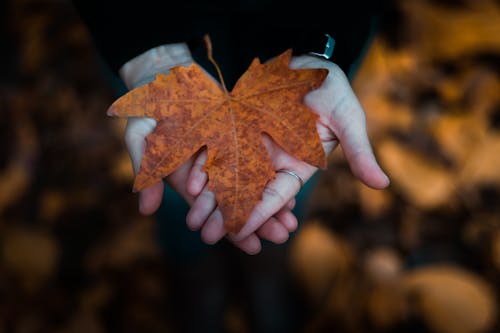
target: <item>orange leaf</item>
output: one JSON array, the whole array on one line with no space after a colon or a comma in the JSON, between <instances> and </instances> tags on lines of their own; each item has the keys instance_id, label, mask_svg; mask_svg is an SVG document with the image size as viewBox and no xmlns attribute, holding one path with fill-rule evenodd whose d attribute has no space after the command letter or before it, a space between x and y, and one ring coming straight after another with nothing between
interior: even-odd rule
<instances>
[{"instance_id":1,"label":"orange leaf","mask_svg":"<svg viewBox=\"0 0 500 333\"><path fill-rule=\"evenodd\" d=\"M292 70L288 66L292 54L289 50L263 65L256 58L230 93L223 89L198 66L172 68L168 75L158 74L155 81L135 89L115 101L108 111L109 115L128 117L149 117L158 121L155 130L146 137L146 149L134 185L135 190L140 191L167 176L192 156L202 147L206 146L208 154L205 170L209 177L208 188L214 193L225 221L227 231L236 232L244 225L252 210L261 199L264 187L275 175L267 150L263 144L262 136L265 132L288 153L312 165L325 168L326 158L316 127L317 115L311 112L303 103L303 98L309 91L318 87L327 75L327 69L310 69Z\"/></svg>"}]
</instances>

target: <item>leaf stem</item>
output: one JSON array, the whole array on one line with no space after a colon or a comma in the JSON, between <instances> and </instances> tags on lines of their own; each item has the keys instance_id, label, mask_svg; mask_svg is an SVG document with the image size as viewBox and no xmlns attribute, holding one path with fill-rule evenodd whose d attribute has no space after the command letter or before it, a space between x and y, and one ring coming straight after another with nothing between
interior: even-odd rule
<instances>
[{"instance_id":1,"label":"leaf stem","mask_svg":"<svg viewBox=\"0 0 500 333\"><path fill-rule=\"evenodd\" d=\"M224 90L227 95L228 92L222 74L222 73L218 65L213 57L212 48L212 44L210 38L208 34L205 34L203 38L205 45L207 49L207 55L209 60L214 66L217 72L222 85Z\"/></svg>"}]
</instances>

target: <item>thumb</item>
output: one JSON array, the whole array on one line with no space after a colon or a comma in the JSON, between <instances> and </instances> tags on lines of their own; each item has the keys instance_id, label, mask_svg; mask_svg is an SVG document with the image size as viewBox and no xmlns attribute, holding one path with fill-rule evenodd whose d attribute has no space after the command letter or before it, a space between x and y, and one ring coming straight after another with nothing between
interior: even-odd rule
<instances>
[{"instance_id":1,"label":"thumb","mask_svg":"<svg viewBox=\"0 0 500 333\"><path fill-rule=\"evenodd\" d=\"M328 64L329 74L321 88L316 91L311 92L306 98L306 102L308 102L317 109L327 111L320 114L320 118L335 135L339 141L352 172L356 177L370 187L377 189L381 189L389 186L389 179L377 162L375 157L367 134L365 113L347 78L342 70L336 65L332 64Z\"/></svg>"},{"instance_id":2,"label":"thumb","mask_svg":"<svg viewBox=\"0 0 500 333\"><path fill-rule=\"evenodd\" d=\"M144 138L153 130L156 124L155 120L148 118L134 118L132 117L127 120L127 124L125 132L125 140L127 148L134 170L134 175L138 172L145 149L145 142ZM147 215L153 214L159 207L161 203L163 192L163 183L160 181L142 190L139 194L139 209L142 214Z\"/></svg>"},{"instance_id":3,"label":"thumb","mask_svg":"<svg viewBox=\"0 0 500 333\"><path fill-rule=\"evenodd\" d=\"M144 118L128 117L125 133L125 141L128 152L133 166L134 174L137 174L141 164L142 157L144 153L145 149L145 137L152 132L156 125L156 120L149 118Z\"/></svg>"},{"instance_id":4,"label":"thumb","mask_svg":"<svg viewBox=\"0 0 500 333\"><path fill-rule=\"evenodd\" d=\"M365 114L363 109L354 93L350 88L345 92L344 98L336 104L333 112L333 116L329 119L330 127L334 132L338 138L341 146L352 172L357 178L370 187L377 189L382 189L388 186L390 182L388 177L380 167L374 155L367 132Z\"/></svg>"},{"instance_id":5,"label":"thumb","mask_svg":"<svg viewBox=\"0 0 500 333\"><path fill-rule=\"evenodd\" d=\"M390 182L388 177L381 168L376 160L367 137L366 132L363 133L363 130L356 128L348 127L344 133L339 139L345 156L352 172L355 176L368 186L377 189L382 189L388 186Z\"/></svg>"}]
</instances>

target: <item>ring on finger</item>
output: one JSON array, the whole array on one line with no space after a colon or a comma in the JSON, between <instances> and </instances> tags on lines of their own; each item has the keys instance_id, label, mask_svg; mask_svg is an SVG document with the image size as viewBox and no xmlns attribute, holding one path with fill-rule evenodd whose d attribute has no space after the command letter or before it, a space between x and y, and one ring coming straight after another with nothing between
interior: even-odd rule
<instances>
[{"instance_id":1,"label":"ring on finger","mask_svg":"<svg viewBox=\"0 0 500 333\"><path fill-rule=\"evenodd\" d=\"M300 187L299 191L304 186L304 182L303 180L298 174L291 170L285 169L280 169L275 172L277 173L285 173L290 175L294 177L298 180Z\"/></svg>"}]
</instances>

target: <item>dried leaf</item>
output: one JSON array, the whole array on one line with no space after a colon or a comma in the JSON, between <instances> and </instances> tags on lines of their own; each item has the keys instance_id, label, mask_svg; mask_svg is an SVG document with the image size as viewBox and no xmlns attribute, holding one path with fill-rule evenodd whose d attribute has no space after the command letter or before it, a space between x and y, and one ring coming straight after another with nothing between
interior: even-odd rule
<instances>
[{"instance_id":1,"label":"dried leaf","mask_svg":"<svg viewBox=\"0 0 500 333\"><path fill-rule=\"evenodd\" d=\"M133 90L113 103L107 114L124 117L150 117L157 121L156 129L146 138L146 150L134 184L134 190L141 190L168 175L196 153L202 147L207 146L208 156L205 168L209 178L208 188L214 193L225 220L226 230L236 232L241 229L253 208L261 199L262 192L267 182L274 177L275 173L262 139L264 132L292 155L310 164L320 167L326 167L326 157L316 129L317 116L303 104L303 97L311 90L318 87L327 75L327 69L292 70L288 66L292 52L289 50L263 65L256 58L247 71L239 80L231 93L223 89L198 66L193 64L189 67L175 67L168 75L158 74L155 81Z\"/></svg>"},{"instance_id":2,"label":"dried leaf","mask_svg":"<svg viewBox=\"0 0 500 333\"><path fill-rule=\"evenodd\" d=\"M101 240L97 246L87 253L86 264L87 268L93 272L108 268L118 269L122 269L131 265L135 262L158 255L159 249L153 238L154 233L153 229L154 225L153 221L141 218L125 224L112 235L107 235Z\"/></svg>"},{"instance_id":3,"label":"dried leaf","mask_svg":"<svg viewBox=\"0 0 500 333\"><path fill-rule=\"evenodd\" d=\"M416 296L417 307L425 320L435 332L450 333L462 333L483 332L488 330L494 322L497 305L490 285L479 276L457 267L445 265L433 265L410 272L403 280L403 285L406 291Z\"/></svg>"},{"instance_id":4,"label":"dried leaf","mask_svg":"<svg viewBox=\"0 0 500 333\"><path fill-rule=\"evenodd\" d=\"M332 232L317 221L312 220L302 228L293 241L290 251L290 259L292 271L297 278L303 285L309 297L315 302L320 302L325 296L336 281L341 277L346 275L352 263L353 257L353 252L348 243L342 238Z\"/></svg>"},{"instance_id":5,"label":"dried leaf","mask_svg":"<svg viewBox=\"0 0 500 333\"><path fill-rule=\"evenodd\" d=\"M382 165L388 170L393 182L408 199L413 205L426 209L431 209L446 205L454 195L455 187L455 180L448 169L418 153L407 149L403 146L391 140L388 140L379 144L379 152Z\"/></svg>"},{"instance_id":6,"label":"dried leaf","mask_svg":"<svg viewBox=\"0 0 500 333\"><path fill-rule=\"evenodd\" d=\"M7 270L17 277L23 289L30 292L38 290L55 273L57 267L60 254L60 248L55 238L51 235L45 232L23 228L14 228L6 233L2 241L1 255L3 263Z\"/></svg>"},{"instance_id":7,"label":"dried leaf","mask_svg":"<svg viewBox=\"0 0 500 333\"><path fill-rule=\"evenodd\" d=\"M444 6L433 6L430 2L410 1L401 2L401 8L405 14L407 26L411 26L411 39L416 44L412 45L421 57L427 57L431 59L456 58L471 51L478 52L498 52L500 48L500 40L498 36L500 32L500 8L492 1L473 1L474 5L451 9Z\"/></svg>"},{"instance_id":8,"label":"dried leaf","mask_svg":"<svg viewBox=\"0 0 500 333\"><path fill-rule=\"evenodd\" d=\"M381 191L370 188L364 185L365 184L358 183L359 193L360 198L359 199L362 211L366 216L373 217L378 217L380 216L390 209L393 203L393 198L388 191Z\"/></svg>"},{"instance_id":9,"label":"dried leaf","mask_svg":"<svg viewBox=\"0 0 500 333\"><path fill-rule=\"evenodd\" d=\"M386 285L392 285L399 279L402 272L403 266L402 260L396 251L389 247L382 246L368 251L364 260L364 271L366 272L366 276L375 284Z\"/></svg>"},{"instance_id":10,"label":"dried leaf","mask_svg":"<svg viewBox=\"0 0 500 333\"><path fill-rule=\"evenodd\" d=\"M405 298L399 285L397 283L393 285L378 286L369 291L366 304L368 317L376 328L388 331L389 328L396 325L404 319L408 310Z\"/></svg>"},{"instance_id":11,"label":"dried leaf","mask_svg":"<svg viewBox=\"0 0 500 333\"><path fill-rule=\"evenodd\" d=\"M488 132L482 142L476 146L474 150L470 153L469 158L465 162L461 170L460 171L459 178L466 186L486 184L490 183L496 185L500 184L500 174L498 171L498 165L500 165L500 154L497 153L500 151L500 135L494 132Z\"/></svg>"}]
</instances>

